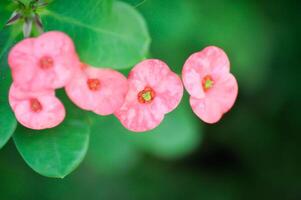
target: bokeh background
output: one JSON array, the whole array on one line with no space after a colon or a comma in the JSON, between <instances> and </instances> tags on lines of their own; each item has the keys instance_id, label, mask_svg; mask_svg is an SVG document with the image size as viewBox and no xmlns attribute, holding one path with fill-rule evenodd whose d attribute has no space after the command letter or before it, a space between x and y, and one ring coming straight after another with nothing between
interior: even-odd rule
<instances>
[{"instance_id":1,"label":"bokeh background","mask_svg":"<svg viewBox=\"0 0 301 200\"><path fill-rule=\"evenodd\" d=\"M216 125L206 125L195 117L189 107L186 95L179 108L166 117L158 132L147 133L138 139L123 129L114 118L107 117L95 125L93 133L89 150L83 163L71 174L63 179L52 179L41 176L28 167L16 150L11 140L0 152L0 199L41 199L45 200L70 199L76 200L89 199L173 199L177 200L188 199L214 200L267 199L296 200L301 199L301 120L299 116L301 99L300 77L301 73L300 60L300 24L301 14L299 1L239 0L145 0L126 0L137 8L146 20L152 40L150 56L165 60L175 72L180 73L184 62L190 54L210 45L220 46L227 52L231 61L232 73L237 77L240 89L237 101L233 109ZM167 125L166 132L162 131Z\"/></svg>"}]
</instances>

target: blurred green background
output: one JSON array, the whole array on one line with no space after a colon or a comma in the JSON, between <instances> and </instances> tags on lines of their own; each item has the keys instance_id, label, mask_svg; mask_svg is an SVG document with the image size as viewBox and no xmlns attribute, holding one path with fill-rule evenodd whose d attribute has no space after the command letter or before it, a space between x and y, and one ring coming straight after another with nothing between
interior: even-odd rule
<instances>
[{"instance_id":1,"label":"blurred green background","mask_svg":"<svg viewBox=\"0 0 301 200\"><path fill-rule=\"evenodd\" d=\"M138 138L125 131L113 117L106 117L94 126L95 130L91 136L91 144L84 162L71 174L63 179L53 179L42 177L27 166L14 147L12 140L0 151L0 199L41 199L45 200L70 199L76 200L83 199L174 199L230 200L267 199L296 200L301 199L301 121L299 116L301 99L300 78L301 73L300 60L300 1L210 0L145 0L126 0L137 8L146 20L152 40L151 47L151 56L166 61L174 71L180 73L184 62L190 54L210 45L221 46L229 55L233 74L237 77L240 89L237 101L233 109L216 125L206 125L195 117L189 107L186 95L180 107L166 117L158 132L147 133Z\"/></svg>"}]
</instances>

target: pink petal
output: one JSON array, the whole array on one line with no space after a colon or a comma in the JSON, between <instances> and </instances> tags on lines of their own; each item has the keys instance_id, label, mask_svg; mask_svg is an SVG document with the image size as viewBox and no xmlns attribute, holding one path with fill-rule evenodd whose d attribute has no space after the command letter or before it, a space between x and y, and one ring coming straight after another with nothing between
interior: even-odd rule
<instances>
[{"instance_id":1,"label":"pink petal","mask_svg":"<svg viewBox=\"0 0 301 200\"><path fill-rule=\"evenodd\" d=\"M214 123L218 122L221 118L223 114L221 111L220 106L216 101L211 101L211 99L205 98L199 99L191 96L190 99L190 104L194 113L201 119L205 122L208 123Z\"/></svg>"},{"instance_id":2,"label":"pink petal","mask_svg":"<svg viewBox=\"0 0 301 200\"><path fill-rule=\"evenodd\" d=\"M14 82L24 89L27 90L33 90L54 89L63 87L67 83L69 82L76 68L78 68L79 61L72 41L66 34L59 32L47 32L37 38L26 39L17 44L11 51L9 55L9 64L12 70L12 74ZM41 67L41 60L46 57L53 61L51 67L45 69Z\"/></svg>"},{"instance_id":3,"label":"pink petal","mask_svg":"<svg viewBox=\"0 0 301 200\"><path fill-rule=\"evenodd\" d=\"M206 97L200 99L190 96L190 102L191 106L195 114L204 121L208 123L215 123L219 121L224 113L228 112L234 104L238 93L238 85L235 78L232 74L228 73L221 76L216 80L216 84L206 93Z\"/></svg>"},{"instance_id":4,"label":"pink petal","mask_svg":"<svg viewBox=\"0 0 301 200\"><path fill-rule=\"evenodd\" d=\"M34 98L38 96L42 96L47 95L55 96L55 91L53 90L43 90L36 92L30 91L26 91L24 90L19 86L14 83L10 86L9 95L9 101L10 105L14 111L16 104L18 104L18 102L23 100L26 99Z\"/></svg>"},{"instance_id":5,"label":"pink petal","mask_svg":"<svg viewBox=\"0 0 301 200\"><path fill-rule=\"evenodd\" d=\"M228 73L230 69L230 64L227 56L223 50L217 47L209 46L199 52L192 54L187 60L184 65L182 73L184 85L190 95L197 98L203 98L205 95L201 84L204 77L213 73Z\"/></svg>"},{"instance_id":6,"label":"pink petal","mask_svg":"<svg viewBox=\"0 0 301 200\"><path fill-rule=\"evenodd\" d=\"M45 129L52 128L58 125L64 120L65 116L65 110L63 105L56 97L50 96L44 96L38 99L45 108L46 110L39 113L34 113L30 110L28 101L22 101L18 103L15 109L15 115L18 121L24 126L31 129L40 130Z\"/></svg>"},{"instance_id":7,"label":"pink petal","mask_svg":"<svg viewBox=\"0 0 301 200\"><path fill-rule=\"evenodd\" d=\"M154 102L154 104L158 103L160 104L161 112L165 114L166 113L170 112L178 106L183 95L183 85L181 80L178 75L170 70L167 64L160 60L154 59L148 59L141 62L134 67L131 71L129 77L129 84L131 88L138 92L142 90L147 86L151 87L155 91L156 95ZM136 95L133 99L137 100Z\"/></svg>"},{"instance_id":8,"label":"pink petal","mask_svg":"<svg viewBox=\"0 0 301 200\"><path fill-rule=\"evenodd\" d=\"M131 85L133 85L132 87L137 89L137 91L141 91L146 87L144 86L149 86L153 88L160 86L161 81L165 79L170 73L171 71L167 65L163 61L155 59L147 59L137 64L131 71L129 75L129 80Z\"/></svg>"},{"instance_id":9,"label":"pink petal","mask_svg":"<svg viewBox=\"0 0 301 200\"><path fill-rule=\"evenodd\" d=\"M10 51L8 57L8 63L11 69L13 78L19 82L22 86L22 82L28 83L34 76L35 74L35 69L36 59L33 54L33 47L34 39L30 38L28 38L16 44Z\"/></svg>"},{"instance_id":10,"label":"pink petal","mask_svg":"<svg viewBox=\"0 0 301 200\"><path fill-rule=\"evenodd\" d=\"M127 79L120 73L116 71L110 69L96 68L88 66L85 69L78 71L78 73L70 83L65 86L67 94L72 101L79 107L83 109L92 111L100 115L108 115L113 113L123 104L128 88ZM100 81L100 89L97 91L91 91L89 88L87 83L88 79L96 79Z\"/></svg>"},{"instance_id":11,"label":"pink petal","mask_svg":"<svg viewBox=\"0 0 301 200\"><path fill-rule=\"evenodd\" d=\"M179 77L179 76L172 72L164 62L154 59L148 59L136 65L131 71L128 78L129 88L125 101L121 108L115 112L115 114L122 124L131 131L140 132L151 130L159 125L163 119L165 114L176 108L182 98L183 92L183 86ZM144 103L139 102L138 97L139 92L143 91L146 87L150 87L154 91L155 95L152 102Z\"/></svg>"},{"instance_id":12,"label":"pink petal","mask_svg":"<svg viewBox=\"0 0 301 200\"><path fill-rule=\"evenodd\" d=\"M183 86L182 82L180 78L176 73L170 72L165 78L160 81L160 82L154 89L156 92L156 99L154 99L154 104L160 104L162 112L164 113L168 113L175 109L179 104L182 98L183 94Z\"/></svg>"},{"instance_id":13,"label":"pink petal","mask_svg":"<svg viewBox=\"0 0 301 200\"><path fill-rule=\"evenodd\" d=\"M164 118L164 114L160 112L157 112L148 105L143 105L135 103L130 104L132 103L125 102L125 103L116 113L115 111L115 116L119 119L123 126L128 129L135 132L142 132L151 130L155 128L161 123Z\"/></svg>"},{"instance_id":14,"label":"pink petal","mask_svg":"<svg viewBox=\"0 0 301 200\"><path fill-rule=\"evenodd\" d=\"M37 57L41 57L45 55L57 56L61 56L62 53L75 52L75 49L74 44L72 40L69 36L62 32L56 31L50 31L43 34L37 38L35 40L33 51L35 56Z\"/></svg>"},{"instance_id":15,"label":"pink petal","mask_svg":"<svg viewBox=\"0 0 301 200\"><path fill-rule=\"evenodd\" d=\"M60 124L64 120L65 114L65 109L63 105L60 100L55 97L54 92L49 92L38 93L34 94L33 92L29 94L25 90L24 93L16 87L12 86L9 95L10 95L9 100L18 121L24 126L31 129L41 130L42 129L52 128ZM42 111L36 112L32 111L30 104L30 98L34 98L38 100L42 107Z\"/></svg>"},{"instance_id":16,"label":"pink petal","mask_svg":"<svg viewBox=\"0 0 301 200\"><path fill-rule=\"evenodd\" d=\"M238 86L237 82L235 78L232 74L228 73L227 74L221 75L212 89L213 90L209 90L207 94L207 98L211 99L212 101L216 101L220 106L220 108L223 113L227 112L231 109L234 104L238 94Z\"/></svg>"}]
</instances>

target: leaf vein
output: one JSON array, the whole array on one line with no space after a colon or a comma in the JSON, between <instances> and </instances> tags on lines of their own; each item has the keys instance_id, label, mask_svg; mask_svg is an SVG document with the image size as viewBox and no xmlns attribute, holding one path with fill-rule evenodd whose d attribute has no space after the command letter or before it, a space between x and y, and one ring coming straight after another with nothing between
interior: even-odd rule
<instances>
[{"instance_id":1,"label":"leaf vein","mask_svg":"<svg viewBox=\"0 0 301 200\"><path fill-rule=\"evenodd\" d=\"M124 40L132 40L133 42L136 40L133 40L134 38L125 37L117 33L100 28L97 28L87 24L85 24L73 18L64 16L59 14L52 11L47 11L46 15L48 15L58 20L62 21L85 28L92 30L99 33L106 34L123 39Z\"/></svg>"}]
</instances>

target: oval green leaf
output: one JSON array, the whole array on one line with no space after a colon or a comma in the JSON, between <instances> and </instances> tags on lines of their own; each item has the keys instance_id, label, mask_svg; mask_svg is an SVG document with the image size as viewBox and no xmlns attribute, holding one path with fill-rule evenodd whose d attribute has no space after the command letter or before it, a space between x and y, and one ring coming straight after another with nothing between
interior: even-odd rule
<instances>
[{"instance_id":1,"label":"oval green leaf","mask_svg":"<svg viewBox=\"0 0 301 200\"><path fill-rule=\"evenodd\" d=\"M81 60L96 67L109 67L119 69L129 68L141 60L146 57L149 48L150 40L146 24L142 16L131 6L122 2L114 2L112 6L112 10L108 11L110 3L108 0L88 0L83 3L72 3L68 0L63 0L59 1L54 1L49 5L48 10L42 13L42 20L47 31L48 30L60 30L69 34L75 42Z\"/></svg>"},{"instance_id":2,"label":"oval green leaf","mask_svg":"<svg viewBox=\"0 0 301 200\"><path fill-rule=\"evenodd\" d=\"M8 100L8 91L11 81L10 73L9 72L8 68L0 67L0 149L5 145L12 135L16 127L17 123L14 115L9 105Z\"/></svg>"},{"instance_id":3,"label":"oval green leaf","mask_svg":"<svg viewBox=\"0 0 301 200\"><path fill-rule=\"evenodd\" d=\"M16 7L12 2L11 0L1 0L0 3L0 11L1 15L0 20L0 30L2 30L4 26L13 12L13 11ZM0 40L2 39L1 37ZM1 50L1 45L0 48Z\"/></svg>"},{"instance_id":4,"label":"oval green leaf","mask_svg":"<svg viewBox=\"0 0 301 200\"><path fill-rule=\"evenodd\" d=\"M140 152L134 145L130 143L126 134L126 129L120 125L119 121L113 116L100 117L100 116L93 115L91 118L92 122L91 133L91 137L89 149L87 156L87 160L91 167L102 173L121 173L130 169L136 165L140 158Z\"/></svg>"},{"instance_id":5,"label":"oval green leaf","mask_svg":"<svg viewBox=\"0 0 301 200\"><path fill-rule=\"evenodd\" d=\"M18 37L18 31L16 31L17 27L4 27L4 26L15 8L11 1L7 0L0 1L0 11L1 15L0 20L0 149L5 145L15 131L17 124L17 122L8 102L8 92L10 85L12 81L10 73L7 62L8 51L12 45L16 42L16 38Z\"/></svg>"},{"instance_id":6,"label":"oval green leaf","mask_svg":"<svg viewBox=\"0 0 301 200\"><path fill-rule=\"evenodd\" d=\"M69 102L64 102L67 108L67 117L62 124L55 128L39 131L28 129L21 126L18 126L13 137L14 141L19 152L28 165L35 171L40 174L48 177L63 178L74 170L82 161L88 149L90 129L82 114L78 112L74 112L78 110Z\"/></svg>"}]
</instances>

